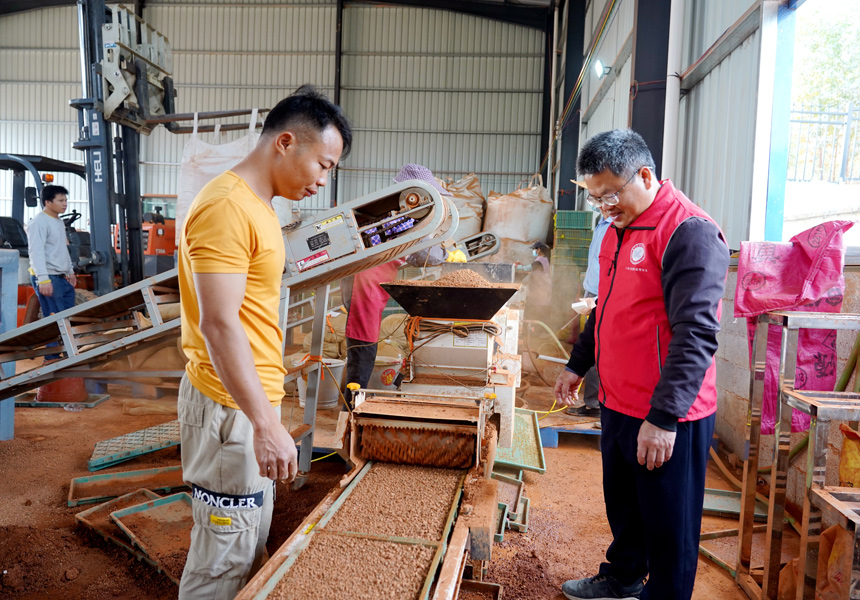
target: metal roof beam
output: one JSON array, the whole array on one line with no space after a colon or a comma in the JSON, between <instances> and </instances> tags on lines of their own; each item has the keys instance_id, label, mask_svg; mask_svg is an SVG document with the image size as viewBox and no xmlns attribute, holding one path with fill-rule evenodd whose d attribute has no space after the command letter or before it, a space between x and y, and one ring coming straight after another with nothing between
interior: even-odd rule
<instances>
[{"instance_id":1,"label":"metal roof beam","mask_svg":"<svg viewBox=\"0 0 860 600\"><path fill-rule=\"evenodd\" d=\"M553 9L553 3L548 1L547 6L532 6L516 5L498 2L487 2L452 0L437 0L432 2L425 0L387 0L384 4L440 9L482 17L532 28L542 31L546 31L548 22L547 15Z\"/></svg>"}]
</instances>

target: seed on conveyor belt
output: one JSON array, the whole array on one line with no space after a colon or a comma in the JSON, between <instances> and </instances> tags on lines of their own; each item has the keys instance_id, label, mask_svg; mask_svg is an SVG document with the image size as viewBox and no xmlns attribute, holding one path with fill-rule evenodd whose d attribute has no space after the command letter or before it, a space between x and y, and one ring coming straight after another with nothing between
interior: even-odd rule
<instances>
[{"instance_id":1,"label":"seed on conveyor belt","mask_svg":"<svg viewBox=\"0 0 860 600\"><path fill-rule=\"evenodd\" d=\"M443 537L445 525L451 510L463 471L459 470L379 463L374 463L365 475L359 480L338 511L324 527L326 531L337 531L438 541Z\"/></svg>"},{"instance_id":2,"label":"seed on conveyor belt","mask_svg":"<svg viewBox=\"0 0 860 600\"><path fill-rule=\"evenodd\" d=\"M315 534L308 547L301 552L295 562L269 595L268 599L279 600L303 598L318 600L406 600L417 599L428 574L435 550L432 546L399 543L327 534L321 531Z\"/></svg>"}]
</instances>

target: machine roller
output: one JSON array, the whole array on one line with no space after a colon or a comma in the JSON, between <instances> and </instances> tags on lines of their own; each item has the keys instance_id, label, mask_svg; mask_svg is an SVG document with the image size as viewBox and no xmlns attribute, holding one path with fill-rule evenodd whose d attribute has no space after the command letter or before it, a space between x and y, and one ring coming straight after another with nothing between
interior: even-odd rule
<instances>
[{"instance_id":1,"label":"machine roller","mask_svg":"<svg viewBox=\"0 0 860 600\"><path fill-rule=\"evenodd\" d=\"M362 391L356 397L356 407L352 415L353 435L351 439L351 454L354 462L374 460L404 464L450 468L471 468L477 466L481 458L481 445L492 398L477 399L465 397L450 397L377 391L366 399Z\"/></svg>"}]
</instances>

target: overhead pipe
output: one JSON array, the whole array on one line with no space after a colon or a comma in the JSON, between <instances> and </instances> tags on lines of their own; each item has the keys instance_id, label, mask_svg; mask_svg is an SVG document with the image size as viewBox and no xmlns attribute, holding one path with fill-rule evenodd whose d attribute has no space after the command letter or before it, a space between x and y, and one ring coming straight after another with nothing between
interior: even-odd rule
<instances>
[{"instance_id":1,"label":"overhead pipe","mask_svg":"<svg viewBox=\"0 0 860 600\"><path fill-rule=\"evenodd\" d=\"M663 141L662 168L661 179L674 179L677 157L677 141L679 126L680 93L681 89L682 54L686 0L671 0L668 44Z\"/></svg>"}]
</instances>

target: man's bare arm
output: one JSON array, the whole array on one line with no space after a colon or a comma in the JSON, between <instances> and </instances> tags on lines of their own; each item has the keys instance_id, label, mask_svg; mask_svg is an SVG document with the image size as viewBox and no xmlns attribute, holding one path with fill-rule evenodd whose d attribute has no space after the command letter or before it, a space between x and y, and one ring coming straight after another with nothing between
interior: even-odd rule
<instances>
[{"instance_id":1,"label":"man's bare arm","mask_svg":"<svg viewBox=\"0 0 860 600\"><path fill-rule=\"evenodd\" d=\"M293 440L277 418L265 393L256 370L250 343L239 318L239 311L246 291L246 274L204 274L194 273L194 280L200 311L200 328L217 375L227 391L249 419L254 429L254 448L261 475L274 480L293 480L297 473L297 453Z\"/></svg>"}]
</instances>

